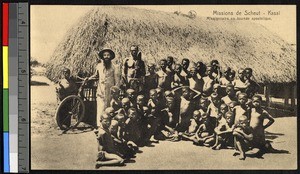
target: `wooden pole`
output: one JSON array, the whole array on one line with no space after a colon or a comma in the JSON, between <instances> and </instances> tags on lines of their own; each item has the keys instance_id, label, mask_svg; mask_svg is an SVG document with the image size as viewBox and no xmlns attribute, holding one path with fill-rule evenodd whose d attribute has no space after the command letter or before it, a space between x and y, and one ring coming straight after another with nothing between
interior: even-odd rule
<instances>
[{"instance_id":1,"label":"wooden pole","mask_svg":"<svg viewBox=\"0 0 300 174\"><path fill-rule=\"evenodd\" d=\"M291 94L292 92L291 97L291 105L294 110L295 104L295 99L297 94L297 90L296 85L292 85L292 87Z\"/></svg>"},{"instance_id":2,"label":"wooden pole","mask_svg":"<svg viewBox=\"0 0 300 174\"><path fill-rule=\"evenodd\" d=\"M284 88L284 108L287 109L288 109L289 101L290 88L289 90L290 86L289 85L285 85Z\"/></svg>"},{"instance_id":3,"label":"wooden pole","mask_svg":"<svg viewBox=\"0 0 300 174\"><path fill-rule=\"evenodd\" d=\"M269 108L270 104L270 85L268 84L264 86L264 93L266 100L266 104Z\"/></svg>"}]
</instances>

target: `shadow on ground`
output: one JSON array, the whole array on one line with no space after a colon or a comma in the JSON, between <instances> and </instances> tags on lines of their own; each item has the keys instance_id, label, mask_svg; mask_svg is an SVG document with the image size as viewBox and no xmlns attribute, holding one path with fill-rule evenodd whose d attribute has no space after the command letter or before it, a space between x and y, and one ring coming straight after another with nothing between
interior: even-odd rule
<instances>
[{"instance_id":1,"label":"shadow on ground","mask_svg":"<svg viewBox=\"0 0 300 174\"><path fill-rule=\"evenodd\" d=\"M282 133L274 133L266 131L265 134L266 139L274 140L275 139L279 137L280 136L284 136L284 134Z\"/></svg>"}]
</instances>

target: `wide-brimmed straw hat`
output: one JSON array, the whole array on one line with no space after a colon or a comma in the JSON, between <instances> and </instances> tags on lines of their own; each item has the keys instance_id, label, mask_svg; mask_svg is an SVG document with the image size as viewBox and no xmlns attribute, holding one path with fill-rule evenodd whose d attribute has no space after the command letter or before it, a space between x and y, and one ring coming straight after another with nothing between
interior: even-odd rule
<instances>
[{"instance_id":1,"label":"wide-brimmed straw hat","mask_svg":"<svg viewBox=\"0 0 300 174\"><path fill-rule=\"evenodd\" d=\"M110 49L105 49L101 50L98 54L99 58L102 59L103 59L103 56L104 52L109 52L111 55L110 61L111 60L115 58L115 53Z\"/></svg>"}]
</instances>

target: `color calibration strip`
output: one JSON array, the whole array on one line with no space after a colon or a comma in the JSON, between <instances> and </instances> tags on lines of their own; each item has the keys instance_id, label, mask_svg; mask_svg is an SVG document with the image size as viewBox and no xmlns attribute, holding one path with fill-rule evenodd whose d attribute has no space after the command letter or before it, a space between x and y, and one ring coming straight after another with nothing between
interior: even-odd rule
<instances>
[{"instance_id":1,"label":"color calibration strip","mask_svg":"<svg viewBox=\"0 0 300 174\"><path fill-rule=\"evenodd\" d=\"M3 33L2 34L2 49L3 73L3 137L4 163L4 172L10 172L10 164L9 139L9 78L8 76L9 72L8 62L9 64L8 53L8 44L9 38L8 40L9 28L9 4L7 3L3 3L2 6L2 15L3 19L2 28Z\"/></svg>"},{"instance_id":2,"label":"color calibration strip","mask_svg":"<svg viewBox=\"0 0 300 174\"><path fill-rule=\"evenodd\" d=\"M3 27L2 39L3 43L2 48L3 53L2 57L3 67L3 126L4 160L2 163L4 166L4 173L29 173L29 54L28 41L29 37L28 28L28 3L2 3L3 18L2 29Z\"/></svg>"}]
</instances>

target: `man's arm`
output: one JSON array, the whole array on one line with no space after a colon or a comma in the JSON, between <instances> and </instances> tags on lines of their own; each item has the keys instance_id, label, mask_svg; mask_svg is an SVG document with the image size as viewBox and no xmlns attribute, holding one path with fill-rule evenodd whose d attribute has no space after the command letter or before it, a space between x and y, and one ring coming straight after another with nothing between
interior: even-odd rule
<instances>
[{"instance_id":1,"label":"man's arm","mask_svg":"<svg viewBox=\"0 0 300 174\"><path fill-rule=\"evenodd\" d=\"M202 93L201 92L190 88L192 91L196 93L196 95L192 98L195 99L200 96L201 96Z\"/></svg>"},{"instance_id":2,"label":"man's arm","mask_svg":"<svg viewBox=\"0 0 300 174\"><path fill-rule=\"evenodd\" d=\"M102 135L99 131L99 134L96 134L97 139L98 143L98 151L103 151L104 147L103 148L104 143L103 134Z\"/></svg>"},{"instance_id":3,"label":"man's arm","mask_svg":"<svg viewBox=\"0 0 300 174\"><path fill-rule=\"evenodd\" d=\"M96 71L95 72L92 76L88 77L87 81L88 80L97 80L99 78L99 74L98 69L96 66Z\"/></svg>"},{"instance_id":4,"label":"man's arm","mask_svg":"<svg viewBox=\"0 0 300 174\"><path fill-rule=\"evenodd\" d=\"M127 63L128 59L127 58L124 62L123 67L123 73L122 71L123 78L127 79L128 68L128 64Z\"/></svg>"},{"instance_id":5,"label":"man's arm","mask_svg":"<svg viewBox=\"0 0 300 174\"><path fill-rule=\"evenodd\" d=\"M144 61L141 61L141 66L140 64L141 72L141 76L143 76L143 78L146 74L146 70Z\"/></svg>"},{"instance_id":6,"label":"man's arm","mask_svg":"<svg viewBox=\"0 0 300 174\"><path fill-rule=\"evenodd\" d=\"M253 140L253 134L252 133L248 134L247 135L244 131L236 129L233 131L235 131L243 136L246 140L251 141Z\"/></svg>"},{"instance_id":7,"label":"man's arm","mask_svg":"<svg viewBox=\"0 0 300 174\"><path fill-rule=\"evenodd\" d=\"M265 118L269 120L267 124L263 126L264 129L268 128L270 126L274 123L275 120L274 119L268 112L264 111L263 113L265 116Z\"/></svg>"}]
</instances>

